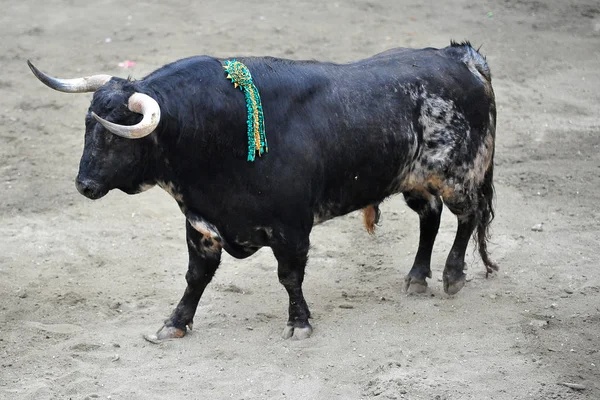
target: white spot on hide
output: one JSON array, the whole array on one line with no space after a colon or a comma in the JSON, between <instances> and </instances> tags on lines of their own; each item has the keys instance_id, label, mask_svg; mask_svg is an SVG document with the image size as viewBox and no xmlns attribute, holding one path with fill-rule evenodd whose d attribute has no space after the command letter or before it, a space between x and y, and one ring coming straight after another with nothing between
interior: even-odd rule
<instances>
[{"instance_id":1,"label":"white spot on hide","mask_svg":"<svg viewBox=\"0 0 600 400\"><path fill-rule=\"evenodd\" d=\"M171 182L166 182L160 181L156 184L168 193L171 197L175 199L178 203L183 201L183 197L181 194L175 187Z\"/></svg>"},{"instance_id":2,"label":"white spot on hide","mask_svg":"<svg viewBox=\"0 0 600 400\"><path fill-rule=\"evenodd\" d=\"M220 238L220 235L216 227L208 222L201 218L195 217L191 217L193 218L188 218L188 220L194 229L202 234L202 235L214 238Z\"/></svg>"},{"instance_id":3,"label":"white spot on hide","mask_svg":"<svg viewBox=\"0 0 600 400\"><path fill-rule=\"evenodd\" d=\"M136 192L137 193L141 193L146 191L154 187L156 185L154 184L141 184L138 188Z\"/></svg>"}]
</instances>

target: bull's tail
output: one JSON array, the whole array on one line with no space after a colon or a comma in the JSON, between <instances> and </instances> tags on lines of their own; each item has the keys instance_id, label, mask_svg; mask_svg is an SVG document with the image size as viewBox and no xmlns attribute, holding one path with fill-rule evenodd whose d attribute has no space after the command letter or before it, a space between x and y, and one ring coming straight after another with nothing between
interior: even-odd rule
<instances>
[{"instance_id":1,"label":"bull's tail","mask_svg":"<svg viewBox=\"0 0 600 400\"><path fill-rule=\"evenodd\" d=\"M490 237L490 225L495 216L494 209L493 162L493 156L489 166L485 173L483 182L479 189L477 194L479 215L478 222L474 235L481 258L486 268L486 277L491 273L499 269L498 265L490 259L487 247Z\"/></svg>"},{"instance_id":2,"label":"bull's tail","mask_svg":"<svg viewBox=\"0 0 600 400\"><path fill-rule=\"evenodd\" d=\"M452 41L448 51L463 62L475 76L481 80L489 97L491 104L489 125L486 134L486 141L491 135L492 145L492 156L484 176L483 182L479 187L476 194L478 214L476 230L473 235L483 262L486 268L486 276L493 272L498 270L498 266L490 258L487 247L490 236L490 225L494 217L494 210L493 206L494 198L493 173L493 143L495 140L495 121L496 115L494 93L491 84L491 71L484 56L478 50L474 49L468 41L460 43Z\"/></svg>"}]
</instances>

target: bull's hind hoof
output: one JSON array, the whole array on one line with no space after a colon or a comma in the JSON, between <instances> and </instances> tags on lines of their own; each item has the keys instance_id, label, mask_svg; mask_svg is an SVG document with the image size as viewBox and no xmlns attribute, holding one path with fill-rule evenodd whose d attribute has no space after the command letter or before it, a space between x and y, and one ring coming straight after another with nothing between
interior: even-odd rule
<instances>
[{"instance_id":1,"label":"bull's hind hoof","mask_svg":"<svg viewBox=\"0 0 600 400\"><path fill-rule=\"evenodd\" d=\"M148 335L144 335L144 338L148 341L152 343L159 343L164 340L171 339L175 339L184 337L187 331L171 326L163 326L156 334Z\"/></svg>"},{"instance_id":2,"label":"bull's hind hoof","mask_svg":"<svg viewBox=\"0 0 600 400\"><path fill-rule=\"evenodd\" d=\"M301 340L309 338L313 331L311 324L307 323L302 326L295 326L292 324L287 324L282 333L282 338L287 339L291 338L294 340Z\"/></svg>"},{"instance_id":3,"label":"bull's hind hoof","mask_svg":"<svg viewBox=\"0 0 600 400\"><path fill-rule=\"evenodd\" d=\"M407 294L423 294L428 292L428 286L426 280L415 277L416 276L407 275L405 278L405 285L404 289Z\"/></svg>"},{"instance_id":4,"label":"bull's hind hoof","mask_svg":"<svg viewBox=\"0 0 600 400\"><path fill-rule=\"evenodd\" d=\"M459 277L450 277L448 274L444 273L443 278L443 285L445 293L449 295L453 295L459 292L464 286L466 282L466 276L463 272Z\"/></svg>"}]
</instances>

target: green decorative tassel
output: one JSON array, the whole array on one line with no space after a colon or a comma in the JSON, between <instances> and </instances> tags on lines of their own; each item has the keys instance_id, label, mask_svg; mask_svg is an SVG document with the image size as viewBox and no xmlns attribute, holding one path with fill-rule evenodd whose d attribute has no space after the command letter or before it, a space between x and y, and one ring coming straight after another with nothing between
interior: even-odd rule
<instances>
[{"instance_id":1,"label":"green decorative tassel","mask_svg":"<svg viewBox=\"0 0 600 400\"><path fill-rule=\"evenodd\" d=\"M264 122L263 110L259 93L257 87L254 85L250 71L243 63L234 60L226 61L223 67L227 74L227 79L230 79L236 88L238 87L244 92L248 116L247 121L248 149L248 161L254 161L257 151L259 156L268 151Z\"/></svg>"}]
</instances>

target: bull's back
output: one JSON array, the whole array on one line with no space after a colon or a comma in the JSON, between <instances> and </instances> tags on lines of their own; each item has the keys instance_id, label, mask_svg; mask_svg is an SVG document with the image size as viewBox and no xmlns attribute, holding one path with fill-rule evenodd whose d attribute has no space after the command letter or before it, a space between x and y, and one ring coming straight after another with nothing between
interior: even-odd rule
<instances>
[{"instance_id":1,"label":"bull's back","mask_svg":"<svg viewBox=\"0 0 600 400\"><path fill-rule=\"evenodd\" d=\"M269 58L240 58L249 68L262 97L269 151L261 160L249 166L241 156L246 148L245 126L246 114L243 97L224 76L220 63L214 59L196 58L185 61L184 69L206 70L201 79L192 76L184 85L171 85L175 88L186 87L203 95L186 97L186 102L194 102L192 109L213 110L214 117L203 122L212 131L217 132L215 140L231 142L235 147L235 153L220 149L201 159L193 158L193 146L179 146L190 153L188 157L205 163L214 181L249 182L258 204L275 209L278 204L292 204L294 209L309 206L324 219L340 215L380 201L387 196L400 191L428 144L425 126L432 123L423 116L424 95L434 106L438 98L452 104L463 113L468 124L481 119L488 111L476 103L485 103L485 91L482 84L469 70L460 57L445 50L428 49L420 50L395 49L361 61L342 65L316 62L299 62ZM216 210L215 214L249 212L247 206L219 209L219 199L206 198L207 208ZM456 129L453 144L459 144L468 132ZM256 215L264 216L264 210L256 208ZM435 117L435 107L429 107L429 113ZM181 71L174 71L174 75L183 76ZM218 164L229 168L215 168Z\"/></svg>"}]
</instances>

